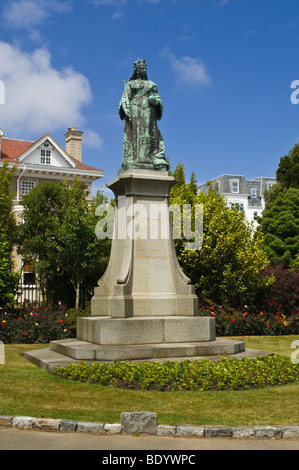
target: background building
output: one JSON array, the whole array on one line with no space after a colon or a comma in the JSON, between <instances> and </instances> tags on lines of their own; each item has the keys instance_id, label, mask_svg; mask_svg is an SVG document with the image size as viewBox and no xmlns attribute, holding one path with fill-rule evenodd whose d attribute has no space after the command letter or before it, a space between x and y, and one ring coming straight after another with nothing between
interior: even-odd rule
<instances>
[{"instance_id":1,"label":"background building","mask_svg":"<svg viewBox=\"0 0 299 470\"><path fill-rule=\"evenodd\" d=\"M65 135L65 149L61 147L51 135L47 133L35 141L29 141L0 137L0 167L7 161L10 167L15 167L16 170L11 189L15 196L13 209L18 223L22 223L22 215L23 207L20 203L23 196L27 194L36 186L43 183L51 181L55 181L59 182L66 181L70 186L75 178L84 184L87 192L87 198L91 198L91 187L93 182L99 179L104 175L103 171L92 167L82 163L82 138L83 132L78 131L73 127L68 129ZM32 265L26 262L14 251L13 256L16 270L22 269L22 287L24 292L28 286L36 287L36 281ZM35 293L33 289L30 295L31 300L35 300ZM23 293L22 300L26 299L26 294Z\"/></svg>"},{"instance_id":2,"label":"background building","mask_svg":"<svg viewBox=\"0 0 299 470\"><path fill-rule=\"evenodd\" d=\"M229 206L245 212L244 213L246 218L249 222L253 222L255 228L258 226L257 217L261 215L265 205L264 197L263 195L265 190L269 188L276 183L276 178L272 177L257 177L250 180L246 180L245 176L226 174L215 178L209 181L216 184L219 193L224 196ZM208 182L198 186L199 191L207 192L209 187L209 182Z\"/></svg>"}]
</instances>

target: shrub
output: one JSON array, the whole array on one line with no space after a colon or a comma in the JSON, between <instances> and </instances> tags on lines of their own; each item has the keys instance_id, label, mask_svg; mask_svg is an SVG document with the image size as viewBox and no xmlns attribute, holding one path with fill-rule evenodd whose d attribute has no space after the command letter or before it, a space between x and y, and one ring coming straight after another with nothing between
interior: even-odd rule
<instances>
[{"instance_id":1,"label":"shrub","mask_svg":"<svg viewBox=\"0 0 299 470\"><path fill-rule=\"evenodd\" d=\"M284 269L283 266L280 266L275 268L271 267L266 268L269 275L274 275L275 279L274 283L269 287L269 298L273 301L278 305L280 304L283 305L284 313L293 312L299 313L299 269Z\"/></svg>"},{"instance_id":2,"label":"shrub","mask_svg":"<svg viewBox=\"0 0 299 470\"><path fill-rule=\"evenodd\" d=\"M256 310L255 308L245 306L242 311L237 311L219 306L214 307L203 305L200 309L200 316L213 316L216 320L216 336L228 336L269 335L273 336L282 335L295 335L299 334L299 310L289 310L275 300L271 300L264 310Z\"/></svg>"},{"instance_id":3,"label":"shrub","mask_svg":"<svg viewBox=\"0 0 299 470\"><path fill-rule=\"evenodd\" d=\"M245 358L241 360L237 359L225 358L219 361L201 360L190 361L186 360L179 362L171 361L163 363L128 363L117 361L111 364L103 364L97 363L89 364L82 362L78 364L71 364L66 367L54 367L54 374L59 377L77 381L146 391L147 390L172 391L182 390L195 391L241 390L253 388L262 388L268 386L279 385L299 380L299 366L292 363L290 359L282 356L267 356L254 359Z\"/></svg>"},{"instance_id":4,"label":"shrub","mask_svg":"<svg viewBox=\"0 0 299 470\"><path fill-rule=\"evenodd\" d=\"M15 343L47 343L52 340L69 338L72 334L66 324L67 313L66 308L60 305L56 309L51 310L38 304L34 304L30 306L24 305L22 309L15 309L13 308L0 310L0 339L4 344Z\"/></svg>"}]
</instances>

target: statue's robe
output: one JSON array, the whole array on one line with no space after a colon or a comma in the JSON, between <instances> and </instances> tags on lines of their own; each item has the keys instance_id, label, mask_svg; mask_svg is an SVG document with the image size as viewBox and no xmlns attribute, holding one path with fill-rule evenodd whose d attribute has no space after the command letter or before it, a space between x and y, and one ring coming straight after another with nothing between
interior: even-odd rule
<instances>
[{"instance_id":1,"label":"statue's robe","mask_svg":"<svg viewBox=\"0 0 299 470\"><path fill-rule=\"evenodd\" d=\"M125 119L125 123L123 149L123 160L121 172L129 168L143 168L163 170L169 169L165 157L165 148L163 139L157 125L157 121L161 119L163 111L163 105L156 85L153 81L137 79L129 81L126 85L119 105L119 113L122 120ZM150 104L150 99L155 99L155 104Z\"/></svg>"}]
</instances>

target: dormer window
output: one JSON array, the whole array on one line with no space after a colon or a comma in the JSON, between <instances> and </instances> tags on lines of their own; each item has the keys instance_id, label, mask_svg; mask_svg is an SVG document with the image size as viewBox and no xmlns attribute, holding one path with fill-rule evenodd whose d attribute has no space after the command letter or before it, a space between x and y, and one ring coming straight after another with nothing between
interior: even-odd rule
<instances>
[{"instance_id":1,"label":"dormer window","mask_svg":"<svg viewBox=\"0 0 299 470\"><path fill-rule=\"evenodd\" d=\"M239 193L239 180L237 179L233 179L229 181L231 182L230 183L231 193Z\"/></svg>"},{"instance_id":2,"label":"dormer window","mask_svg":"<svg viewBox=\"0 0 299 470\"><path fill-rule=\"evenodd\" d=\"M256 188L252 188L250 189L251 197L251 198L256 199L257 197L257 190Z\"/></svg>"},{"instance_id":3,"label":"dormer window","mask_svg":"<svg viewBox=\"0 0 299 470\"><path fill-rule=\"evenodd\" d=\"M46 165L51 165L51 150L49 149L41 149L41 164Z\"/></svg>"}]
</instances>

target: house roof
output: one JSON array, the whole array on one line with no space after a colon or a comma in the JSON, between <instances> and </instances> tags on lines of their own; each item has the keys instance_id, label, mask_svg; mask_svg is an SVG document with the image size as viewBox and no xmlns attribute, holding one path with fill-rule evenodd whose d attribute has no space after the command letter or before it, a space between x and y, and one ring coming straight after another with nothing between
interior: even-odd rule
<instances>
[{"instance_id":1,"label":"house roof","mask_svg":"<svg viewBox=\"0 0 299 470\"><path fill-rule=\"evenodd\" d=\"M43 136L36 141L28 141L15 139L3 138L1 140L1 147L0 162L7 162L16 164L21 163L18 159L21 155L32 147L38 141L42 140ZM97 171L101 171L101 170L85 164L77 160L73 157L67 154L70 159L75 163L77 169L80 170ZM62 151L66 152L63 148ZM61 148L59 144L57 145Z\"/></svg>"},{"instance_id":2,"label":"house roof","mask_svg":"<svg viewBox=\"0 0 299 470\"><path fill-rule=\"evenodd\" d=\"M24 152L30 148L34 143L35 142L14 139L2 138L1 141L1 156L0 161L6 161L14 163L18 163L14 160L18 157Z\"/></svg>"}]
</instances>

